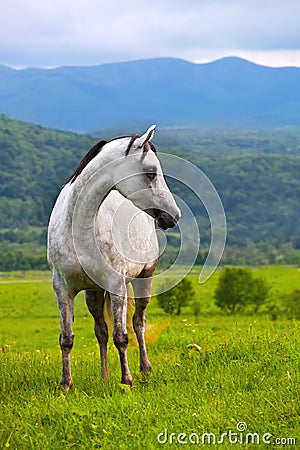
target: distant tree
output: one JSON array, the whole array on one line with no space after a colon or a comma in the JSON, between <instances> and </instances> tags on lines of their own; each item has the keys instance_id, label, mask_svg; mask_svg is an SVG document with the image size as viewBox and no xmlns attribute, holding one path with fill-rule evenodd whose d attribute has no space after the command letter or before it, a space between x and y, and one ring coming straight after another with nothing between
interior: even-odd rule
<instances>
[{"instance_id":1,"label":"distant tree","mask_svg":"<svg viewBox=\"0 0 300 450\"><path fill-rule=\"evenodd\" d=\"M269 287L265 280L253 277L251 270L247 268L230 268L226 267L223 271L220 276L214 295L216 305L227 313L233 313L238 311L242 311L247 307L251 306L254 312L257 312L258 308L265 302L269 294Z\"/></svg>"},{"instance_id":2,"label":"distant tree","mask_svg":"<svg viewBox=\"0 0 300 450\"><path fill-rule=\"evenodd\" d=\"M272 321L273 320L281 319L285 317L291 320L300 320L300 289L296 289L290 293L272 298L270 300L266 306L266 309Z\"/></svg>"},{"instance_id":3,"label":"distant tree","mask_svg":"<svg viewBox=\"0 0 300 450\"><path fill-rule=\"evenodd\" d=\"M256 278L252 276L252 279L249 285L250 293L249 297L248 306L250 306L252 312L256 313L261 306L265 303L269 296L270 290L269 284L267 283L265 279L261 278ZM250 271L251 275L253 274Z\"/></svg>"},{"instance_id":4,"label":"distant tree","mask_svg":"<svg viewBox=\"0 0 300 450\"><path fill-rule=\"evenodd\" d=\"M300 289L296 289L284 297L283 301L285 313L286 315L289 319L293 319L300 320Z\"/></svg>"},{"instance_id":5,"label":"distant tree","mask_svg":"<svg viewBox=\"0 0 300 450\"><path fill-rule=\"evenodd\" d=\"M276 320L285 316L286 315L286 311L283 303L281 298L275 297L276 298L271 298L268 302L266 306L266 310L271 320L275 321Z\"/></svg>"},{"instance_id":6,"label":"distant tree","mask_svg":"<svg viewBox=\"0 0 300 450\"><path fill-rule=\"evenodd\" d=\"M171 289L162 293L157 296L158 306L163 309L166 313L171 314L175 314L180 315L181 311L181 308L189 304L194 297L195 293L191 282L188 278L184 278L181 282Z\"/></svg>"}]
</instances>

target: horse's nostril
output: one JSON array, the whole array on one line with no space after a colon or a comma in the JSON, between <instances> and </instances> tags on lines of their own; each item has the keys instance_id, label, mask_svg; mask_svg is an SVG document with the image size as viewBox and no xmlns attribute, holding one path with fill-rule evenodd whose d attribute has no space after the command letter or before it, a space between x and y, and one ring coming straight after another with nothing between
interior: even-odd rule
<instances>
[{"instance_id":1,"label":"horse's nostril","mask_svg":"<svg viewBox=\"0 0 300 450\"><path fill-rule=\"evenodd\" d=\"M180 209L176 214L174 218L177 223L179 219L180 219L181 215Z\"/></svg>"},{"instance_id":2,"label":"horse's nostril","mask_svg":"<svg viewBox=\"0 0 300 450\"><path fill-rule=\"evenodd\" d=\"M179 209L174 215L170 215L168 212L164 211L154 208L150 208L145 210L147 213L156 219L160 227L163 229L173 228L174 227L181 216L181 213Z\"/></svg>"}]
</instances>

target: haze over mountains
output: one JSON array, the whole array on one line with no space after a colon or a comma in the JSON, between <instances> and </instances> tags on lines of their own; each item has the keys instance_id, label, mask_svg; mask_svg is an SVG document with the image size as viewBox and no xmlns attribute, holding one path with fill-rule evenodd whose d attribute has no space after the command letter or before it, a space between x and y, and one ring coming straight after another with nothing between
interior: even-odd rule
<instances>
[{"instance_id":1,"label":"haze over mountains","mask_svg":"<svg viewBox=\"0 0 300 450\"><path fill-rule=\"evenodd\" d=\"M0 66L0 112L14 118L53 128L81 132L90 133L109 128L143 127L155 122L162 127L200 126L207 127L258 128L300 126L300 68L269 68L257 65L238 58L227 58L207 64L194 64L183 60L167 58L160 58L87 67L63 67L55 69L32 69L17 70Z\"/></svg>"}]
</instances>

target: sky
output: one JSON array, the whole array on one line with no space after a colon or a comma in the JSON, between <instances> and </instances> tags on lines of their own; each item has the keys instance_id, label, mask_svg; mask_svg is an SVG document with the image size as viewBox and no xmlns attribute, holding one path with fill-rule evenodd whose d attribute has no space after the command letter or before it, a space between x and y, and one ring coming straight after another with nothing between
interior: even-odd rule
<instances>
[{"instance_id":1,"label":"sky","mask_svg":"<svg viewBox=\"0 0 300 450\"><path fill-rule=\"evenodd\" d=\"M257 63L274 67L291 66L300 66L300 0L92 0L0 0L0 64L16 68L33 67L81 66L159 57L171 57L180 58L197 63L207 62L227 56L238 56Z\"/></svg>"}]
</instances>

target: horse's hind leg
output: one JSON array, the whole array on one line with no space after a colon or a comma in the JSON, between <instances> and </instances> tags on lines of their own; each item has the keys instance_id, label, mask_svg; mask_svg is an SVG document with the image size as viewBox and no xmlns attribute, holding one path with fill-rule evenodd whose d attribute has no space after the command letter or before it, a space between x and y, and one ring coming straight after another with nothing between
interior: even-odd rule
<instances>
[{"instance_id":1,"label":"horse's hind leg","mask_svg":"<svg viewBox=\"0 0 300 450\"><path fill-rule=\"evenodd\" d=\"M64 283L55 272L53 275L53 287L60 313L60 324L61 330L59 339L62 355L62 377L61 384L67 393L72 386L70 355L73 346L74 336L72 329L72 325L74 317L74 295L69 293Z\"/></svg>"},{"instance_id":2,"label":"horse's hind leg","mask_svg":"<svg viewBox=\"0 0 300 450\"><path fill-rule=\"evenodd\" d=\"M85 291L86 300L87 306L94 319L94 329L99 345L100 349L101 367L101 374L103 378L108 378L107 350L108 334L108 328L104 318L104 293L103 289L98 291Z\"/></svg>"},{"instance_id":3,"label":"horse's hind leg","mask_svg":"<svg viewBox=\"0 0 300 450\"><path fill-rule=\"evenodd\" d=\"M132 285L134 290L135 298L135 312L133 316L133 326L135 331L139 346L140 352L140 371L146 375L150 372L151 368L150 362L147 355L145 340L144 333L145 335L146 321L146 308L150 300L152 284L152 278L138 278L132 281Z\"/></svg>"}]
</instances>

